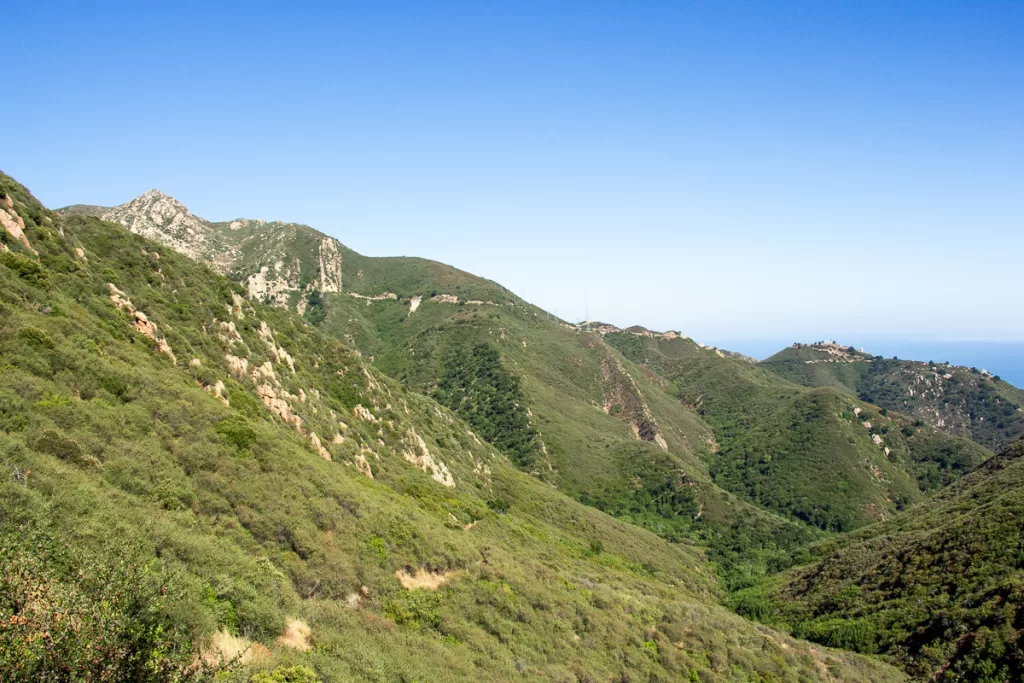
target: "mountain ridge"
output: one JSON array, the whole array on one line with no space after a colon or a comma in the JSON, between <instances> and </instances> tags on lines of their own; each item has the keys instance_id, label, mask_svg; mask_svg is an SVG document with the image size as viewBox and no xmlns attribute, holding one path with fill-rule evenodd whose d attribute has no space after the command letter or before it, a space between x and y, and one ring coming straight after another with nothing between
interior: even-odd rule
<instances>
[{"instance_id":1,"label":"mountain ridge","mask_svg":"<svg viewBox=\"0 0 1024 683\"><path fill-rule=\"evenodd\" d=\"M762 361L761 366L780 376L805 386L830 386L889 410L897 410L952 435L965 436L991 449L999 450L1024 435L1024 392L984 369L941 363L881 357L833 342L817 342L813 344L795 344Z\"/></svg>"},{"instance_id":2,"label":"mountain ridge","mask_svg":"<svg viewBox=\"0 0 1024 683\"><path fill-rule=\"evenodd\" d=\"M512 467L504 456L476 436L459 415L377 371L358 353L287 309L244 299L245 289L169 248L94 217L50 214L13 180L0 175L0 189L23 224L27 245L9 239L0 252L0 447L7 476L0 479L0 555L5 583L29 576L16 590L43 590L48 599L16 612L3 591L0 613L14 628L0 630L0 671L25 671L12 681L47 674L59 653L59 664L78 666L77 652L135 627L137 616L112 623L104 634L65 638L93 597L74 590L76 564L47 563L28 530L47 535L50 545L104 558L115 538L138 544L137 555L115 555L114 562L137 561L171 586L150 609L161 627L143 636L158 639L173 631L196 648L158 651L179 658L183 680L197 650L217 662L219 642L238 642L244 657L221 676L238 682L297 675L296 666L309 670L305 680L590 680L628 677L703 680L904 680L900 672L865 657L811 645L739 619L717 604L719 589L701 550L692 544L672 543L568 498L552 487ZM58 650L26 648L41 623L60 635ZM109 592L94 610L118 611L124 604ZM54 619L47 606L66 606L71 620Z\"/></svg>"}]
</instances>

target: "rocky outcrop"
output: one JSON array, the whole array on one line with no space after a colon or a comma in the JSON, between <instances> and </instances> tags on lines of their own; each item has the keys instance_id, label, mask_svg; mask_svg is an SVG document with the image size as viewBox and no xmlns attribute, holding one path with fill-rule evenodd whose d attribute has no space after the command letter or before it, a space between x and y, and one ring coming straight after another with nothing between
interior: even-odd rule
<instances>
[{"instance_id":1,"label":"rocky outcrop","mask_svg":"<svg viewBox=\"0 0 1024 683\"><path fill-rule=\"evenodd\" d=\"M602 377L604 381L604 389L605 401L602 409L606 414L619 413L628 421L634 434L638 439L655 443L664 450L668 450L668 445L647 405L643 400L634 380L623 367L620 360L608 354L602 361Z\"/></svg>"},{"instance_id":2,"label":"rocky outcrop","mask_svg":"<svg viewBox=\"0 0 1024 683\"><path fill-rule=\"evenodd\" d=\"M434 456L430 453L424 440L411 427L405 440L408 447L401 453L404 459L418 468L430 474L434 480L448 487L455 487L455 481L444 462Z\"/></svg>"},{"instance_id":3,"label":"rocky outcrop","mask_svg":"<svg viewBox=\"0 0 1024 683\"><path fill-rule=\"evenodd\" d=\"M126 311L133 316L135 329L156 342L158 350L168 356L173 364L176 364L176 358L170 346L160 333L156 324L150 320L144 312L137 310L125 293L119 289L112 283L107 283L110 293L110 298L117 307Z\"/></svg>"},{"instance_id":4,"label":"rocky outcrop","mask_svg":"<svg viewBox=\"0 0 1024 683\"><path fill-rule=\"evenodd\" d=\"M249 297L283 307L295 306L302 314L311 292L338 294L342 292L342 246L336 239L319 235L315 252L311 254L297 246L305 244L312 229L294 224L241 219L225 223L212 222L194 215L177 200L157 190L151 190L122 205L112 208L90 207L88 213L123 225L131 231L159 242L191 258L206 263L222 274L231 275L245 282ZM303 272L316 272L318 276L304 285L301 281ZM241 312L236 301L235 310Z\"/></svg>"},{"instance_id":5,"label":"rocky outcrop","mask_svg":"<svg viewBox=\"0 0 1024 683\"><path fill-rule=\"evenodd\" d=\"M100 218L122 224L132 232L157 241L196 260L208 260L215 249L209 243L209 224L191 213L186 207L172 197L154 189L143 194L122 205L107 210L100 214Z\"/></svg>"},{"instance_id":6,"label":"rocky outcrop","mask_svg":"<svg viewBox=\"0 0 1024 683\"><path fill-rule=\"evenodd\" d=\"M38 256L38 252L33 248L25 234L25 226L22 218L16 211L14 207L12 197L4 195L0 201L0 223L9 235L20 242L30 251Z\"/></svg>"}]
</instances>

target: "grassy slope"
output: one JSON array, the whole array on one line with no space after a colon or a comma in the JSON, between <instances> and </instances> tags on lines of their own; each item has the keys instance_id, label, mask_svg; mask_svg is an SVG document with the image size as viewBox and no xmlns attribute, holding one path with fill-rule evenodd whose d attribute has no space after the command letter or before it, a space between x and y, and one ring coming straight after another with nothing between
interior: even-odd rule
<instances>
[{"instance_id":1,"label":"grassy slope","mask_svg":"<svg viewBox=\"0 0 1024 683\"><path fill-rule=\"evenodd\" d=\"M853 351L847 358L838 359L812 346L785 349L762 362L761 366L788 380L810 387L835 387L889 410L896 410L951 434L967 437L988 448L996 450L1024 435L1024 392L1004 381L982 375L977 369L918 361L887 359Z\"/></svg>"},{"instance_id":2,"label":"grassy slope","mask_svg":"<svg viewBox=\"0 0 1024 683\"><path fill-rule=\"evenodd\" d=\"M345 285L366 297L393 291L399 298L371 302L344 295L329 298L331 312L321 328L354 344L373 359L374 366L419 392L430 393L443 373L445 352L459 344L491 343L501 351L503 364L521 379L531 417L544 445L544 454L532 471L570 496L645 527L673 541L697 541L707 547L730 587L740 586L770 568L788 563L795 548L815 537L814 532L750 505L712 483L704 453L715 444L711 428L694 412L670 395L665 379L630 362L595 334L582 334L489 281L423 259L380 259L364 257L345 251ZM603 409L608 392L616 386L627 389L631 380L638 398L646 405L668 447L666 452L650 441L638 440L632 432L626 409L616 403L607 414ZM498 305L450 304L424 299L413 313L408 298L438 293L494 303ZM605 369L618 363L623 371L608 379Z\"/></svg>"},{"instance_id":3,"label":"grassy slope","mask_svg":"<svg viewBox=\"0 0 1024 683\"><path fill-rule=\"evenodd\" d=\"M1021 633L1024 617L1024 442L1019 442L933 498L884 523L869 526L848 536L832 539L813 548L818 562L783 575L769 588L753 590L737 602L766 620L789 624L794 632L821 641L889 655L917 676L950 680L994 681L1020 680L1024 674Z\"/></svg>"},{"instance_id":4,"label":"grassy slope","mask_svg":"<svg viewBox=\"0 0 1024 683\"><path fill-rule=\"evenodd\" d=\"M26 485L6 475L0 486L0 520L6 534L16 525L44 528L66 543L99 550L112 537L135 540L176 577L183 591L170 609L200 639L223 626L269 644L276 664L306 663L330 680L474 680L698 677L702 680L811 680L833 675L845 680L899 680L894 670L855 656L807 646L742 620L716 606L717 587L702 556L572 501L537 479L517 472L446 410L365 368L359 356L287 313L256 304L234 307L235 285L173 252L93 218L67 217L59 236L52 216L11 179L0 175L3 193L13 196L39 260L13 246L0 265L0 457L6 471L29 472ZM303 423L303 434L262 407L251 378L231 373L224 354L246 357L252 367L269 363ZM174 364L112 303L107 282L113 282L155 323L178 358ZM403 460L413 429L452 473L456 487L445 487ZM274 638L291 615L311 623L313 651L299 654L274 644ZM438 592L402 590L394 574L402 568L447 571L452 577ZM262 321L294 359L294 374L260 337ZM364 454L375 474L373 481L347 465ZM308 436L319 432L334 461L319 457ZM371 424L352 416L356 404L369 408L379 422ZM230 406L201 388L224 382ZM332 430L345 433L343 444L328 443ZM236 341L221 322L236 325Z\"/></svg>"},{"instance_id":5,"label":"grassy slope","mask_svg":"<svg viewBox=\"0 0 1024 683\"><path fill-rule=\"evenodd\" d=\"M829 530L847 530L883 518L921 499L925 493L956 478L990 455L984 448L926 427L915 427L900 415L886 415L840 391L827 387L808 389L786 381L755 365L703 348L685 338L670 339L615 333L606 335L606 340L628 357L671 380L676 396L699 412L714 429L719 448L710 459L714 482L765 507Z\"/></svg>"},{"instance_id":6,"label":"grassy slope","mask_svg":"<svg viewBox=\"0 0 1024 683\"><path fill-rule=\"evenodd\" d=\"M815 534L746 503L713 484L700 453L714 443L710 428L694 413L665 392L666 382L652 373L645 373L608 348L598 335L581 335L492 282L433 261L415 258L371 258L342 248L344 293L324 297L325 320L305 314L327 332L360 350L375 366L420 392L430 393L445 373L444 360L460 344L490 342L500 350L504 365L520 379L527 399L523 406L542 435L543 455L527 468L578 499L646 527L671 540L700 540L708 549L732 587L788 560L792 549ZM232 244L236 259L227 274L240 282L260 266L279 262L302 283L316 276L319 233L305 226L244 221L239 224L207 224L210 245ZM638 442L629 425L644 404L669 448L667 453L651 442ZM430 300L433 294L486 303L457 305ZM608 406L610 415L603 411L609 390L620 389ZM418 310L410 316L412 297L422 297ZM366 301L387 291L397 298Z\"/></svg>"}]
</instances>

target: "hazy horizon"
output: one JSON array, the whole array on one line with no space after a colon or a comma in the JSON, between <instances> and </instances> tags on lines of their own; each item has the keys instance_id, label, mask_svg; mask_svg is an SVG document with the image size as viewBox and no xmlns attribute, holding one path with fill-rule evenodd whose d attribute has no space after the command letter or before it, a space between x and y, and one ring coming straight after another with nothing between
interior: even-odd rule
<instances>
[{"instance_id":1,"label":"hazy horizon","mask_svg":"<svg viewBox=\"0 0 1024 683\"><path fill-rule=\"evenodd\" d=\"M702 341L902 338L1024 340L1024 299L1018 274L1024 243L1024 4L930 3L893 6L857 3L692 6L679 3L491 6L464 3L285 9L249 3L162 8L113 3L94 7L23 3L7 13L23 30L9 37L9 87L26 95L0 115L8 132L2 166L51 208L76 203L115 205L156 186L212 221L242 216L307 223L366 255L433 258L495 281L564 319L675 329ZM35 50L31 37L46 32L48 50Z\"/></svg>"}]
</instances>

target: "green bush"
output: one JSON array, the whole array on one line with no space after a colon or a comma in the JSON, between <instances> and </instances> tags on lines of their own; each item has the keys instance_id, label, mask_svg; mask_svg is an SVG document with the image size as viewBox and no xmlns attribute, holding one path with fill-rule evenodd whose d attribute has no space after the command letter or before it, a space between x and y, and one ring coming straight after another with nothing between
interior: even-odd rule
<instances>
[{"instance_id":1,"label":"green bush","mask_svg":"<svg viewBox=\"0 0 1024 683\"><path fill-rule=\"evenodd\" d=\"M295 666L293 667L280 667L270 672L260 672L256 674L250 679L251 683L320 683L320 679L313 670L302 666Z\"/></svg>"},{"instance_id":2,"label":"green bush","mask_svg":"<svg viewBox=\"0 0 1024 683\"><path fill-rule=\"evenodd\" d=\"M21 278L34 285L41 285L45 280L45 274L39 263L32 259L21 254L5 251L0 251L0 265L4 265L17 273Z\"/></svg>"},{"instance_id":3,"label":"green bush","mask_svg":"<svg viewBox=\"0 0 1024 683\"><path fill-rule=\"evenodd\" d=\"M74 440L53 429L46 429L36 440L34 446L37 451L65 460L84 467L94 467L99 465L99 461L95 457L84 452L81 446Z\"/></svg>"},{"instance_id":4,"label":"green bush","mask_svg":"<svg viewBox=\"0 0 1024 683\"><path fill-rule=\"evenodd\" d=\"M21 531L0 534L0 624L0 672L5 683L37 681L96 681L179 682L209 680L213 671L197 662L190 638L170 617L166 608L171 588L155 565L144 561L136 549L129 546L113 548L106 553L70 554L51 539Z\"/></svg>"},{"instance_id":5,"label":"green bush","mask_svg":"<svg viewBox=\"0 0 1024 683\"><path fill-rule=\"evenodd\" d=\"M257 442L257 435L246 419L239 415L231 415L218 423L215 427L215 431L236 448L237 452L244 455L251 454L250 448Z\"/></svg>"}]
</instances>

